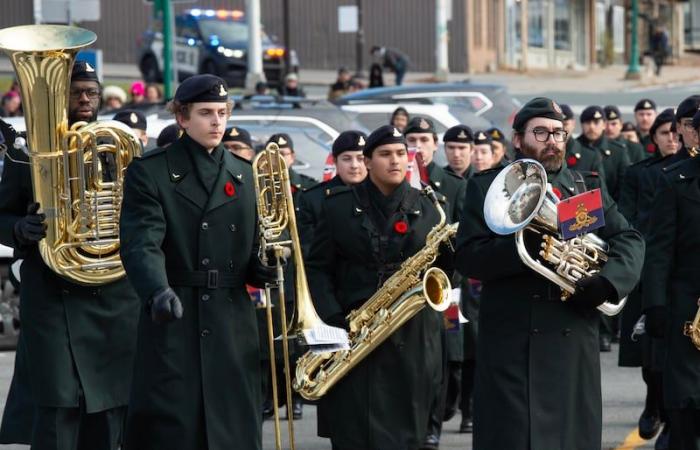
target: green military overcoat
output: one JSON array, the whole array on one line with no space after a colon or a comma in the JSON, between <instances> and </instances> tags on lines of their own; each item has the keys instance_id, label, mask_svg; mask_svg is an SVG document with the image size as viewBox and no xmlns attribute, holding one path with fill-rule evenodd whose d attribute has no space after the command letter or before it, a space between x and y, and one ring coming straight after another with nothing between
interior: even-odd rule
<instances>
[{"instance_id":1,"label":"green military overcoat","mask_svg":"<svg viewBox=\"0 0 700 450\"><path fill-rule=\"evenodd\" d=\"M500 169L494 169L470 179L457 240L456 268L465 276L482 280L474 405L474 450L504 449L515 450L541 449L556 450L601 449L602 411L598 330L598 313L596 309L583 310L560 300L560 288L524 266L517 254L514 236L498 236L490 231L484 220L483 208L486 192ZM603 197L606 225L597 234L610 243L609 260L600 273L614 286L619 299L626 296L638 281L645 246L639 233L631 228L603 188ZM550 174L549 181L565 198L583 190L572 171L563 167L559 172ZM586 176L586 189L601 187L598 176ZM503 425L508 424L508 432L497 432Z\"/></svg>"},{"instance_id":2,"label":"green military overcoat","mask_svg":"<svg viewBox=\"0 0 700 450\"><path fill-rule=\"evenodd\" d=\"M144 304L138 328L138 344L127 426L126 448L138 450L164 449L199 450L206 443L209 450L261 449L261 382L258 331L254 306L244 284L262 286L258 274L256 198L251 164L218 147L213 153L221 155L220 166L211 173L211 194L206 190L198 171L200 158L208 157L204 148L185 134L167 149L153 150L131 164L127 172L124 203L121 221L122 257L130 280ZM146 306L155 292L171 286L183 303L183 318L166 324L154 324Z\"/></svg>"},{"instance_id":3,"label":"green military overcoat","mask_svg":"<svg viewBox=\"0 0 700 450\"><path fill-rule=\"evenodd\" d=\"M582 135L577 138L583 147L598 152L601 157L605 183L607 189L614 201L619 200L620 190L625 171L630 164L627 147L623 144L613 140L609 140L606 136L602 136L597 142L588 142L584 135Z\"/></svg>"},{"instance_id":4,"label":"green military overcoat","mask_svg":"<svg viewBox=\"0 0 700 450\"><path fill-rule=\"evenodd\" d=\"M441 384L442 375L441 314L426 307L406 323L353 369L319 401L319 417L323 417L323 428L319 428L319 435L330 437L335 447L345 450L416 449L422 444L428 422L429 408ZM339 314L346 315L370 298L403 261L424 247L426 235L438 222L438 215L432 202L409 186L397 209L387 220L385 229L379 229L376 221L372 219L369 180L358 185L338 190L324 199L323 210L307 261L307 272L316 309L324 321ZM405 232L396 231L398 221L407 224Z\"/></svg>"}]
</instances>

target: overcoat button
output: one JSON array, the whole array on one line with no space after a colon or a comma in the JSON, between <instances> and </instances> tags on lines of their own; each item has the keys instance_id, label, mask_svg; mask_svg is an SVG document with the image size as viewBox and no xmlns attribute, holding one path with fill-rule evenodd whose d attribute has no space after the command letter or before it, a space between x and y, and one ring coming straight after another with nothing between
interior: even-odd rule
<instances>
[{"instance_id":1,"label":"overcoat button","mask_svg":"<svg viewBox=\"0 0 700 450\"><path fill-rule=\"evenodd\" d=\"M208 301L210 298L211 297L207 294L203 294L205 295L202 295L201 300L204 301Z\"/></svg>"},{"instance_id":2,"label":"overcoat button","mask_svg":"<svg viewBox=\"0 0 700 450\"><path fill-rule=\"evenodd\" d=\"M203 222L201 225L201 229L203 230L207 230L208 228L208 224L207 222Z\"/></svg>"},{"instance_id":3,"label":"overcoat button","mask_svg":"<svg viewBox=\"0 0 700 450\"><path fill-rule=\"evenodd\" d=\"M232 269L234 268L234 265L233 261L229 261L229 268Z\"/></svg>"},{"instance_id":4,"label":"overcoat button","mask_svg":"<svg viewBox=\"0 0 700 450\"><path fill-rule=\"evenodd\" d=\"M231 224L230 226L230 230L233 232L237 231L236 230L236 226L235 224Z\"/></svg>"},{"instance_id":5,"label":"overcoat button","mask_svg":"<svg viewBox=\"0 0 700 450\"><path fill-rule=\"evenodd\" d=\"M203 266L207 266L209 264L210 260L208 258L204 258L201 263L202 263Z\"/></svg>"},{"instance_id":6,"label":"overcoat button","mask_svg":"<svg viewBox=\"0 0 700 450\"><path fill-rule=\"evenodd\" d=\"M201 337L207 337L210 333L211 332L207 329L203 329L201 333Z\"/></svg>"},{"instance_id":7,"label":"overcoat button","mask_svg":"<svg viewBox=\"0 0 700 450\"><path fill-rule=\"evenodd\" d=\"M567 336L571 334L571 330L567 328L567 329L562 330L562 334L565 336Z\"/></svg>"},{"instance_id":8,"label":"overcoat button","mask_svg":"<svg viewBox=\"0 0 700 450\"><path fill-rule=\"evenodd\" d=\"M532 297L533 300L538 300L540 299L540 295L538 294L534 294Z\"/></svg>"},{"instance_id":9,"label":"overcoat button","mask_svg":"<svg viewBox=\"0 0 700 450\"><path fill-rule=\"evenodd\" d=\"M537 328L533 328L535 329L532 329L531 333L532 335L536 335L539 334L539 330Z\"/></svg>"},{"instance_id":10,"label":"overcoat button","mask_svg":"<svg viewBox=\"0 0 700 450\"><path fill-rule=\"evenodd\" d=\"M65 289L63 289L62 292L63 295L67 295L69 294L69 290Z\"/></svg>"}]
</instances>

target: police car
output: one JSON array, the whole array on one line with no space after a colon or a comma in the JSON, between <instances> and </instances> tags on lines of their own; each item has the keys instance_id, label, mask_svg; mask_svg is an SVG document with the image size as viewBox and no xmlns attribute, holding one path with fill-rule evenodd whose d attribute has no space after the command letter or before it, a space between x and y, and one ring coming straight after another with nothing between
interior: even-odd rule
<instances>
[{"instance_id":1,"label":"police car","mask_svg":"<svg viewBox=\"0 0 700 450\"><path fill-rule=\"evenodd\" d=\"M215 74L225 79L230 86L244 87L247 69L248 26L242 11L232 10L190 9L175 17L175 64L180 80L192 75L202 73ZM162 23L157 20L144 35L139 60L139 67L144 80L151 82L162 82L163 62L163 46ZM274 42L263 32L262 38L263 60L263 68L268 84L277 85L284 76L284 57L286 49ZM293 72L297 69L296 56L293 51L289 54Z\"/></svg>"}]
</instances>

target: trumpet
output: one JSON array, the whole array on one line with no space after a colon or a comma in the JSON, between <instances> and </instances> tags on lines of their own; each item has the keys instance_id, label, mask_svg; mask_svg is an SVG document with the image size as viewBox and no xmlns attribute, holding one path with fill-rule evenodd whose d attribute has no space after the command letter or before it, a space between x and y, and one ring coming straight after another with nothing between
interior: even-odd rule
<instances>
[{"instance_id":1,"label":"trumpet","mask_svg":"<svg viewBox=\"0 0 700 450\"><path fill-rule=\"evenodd\" d=\"M589 277L598 273L607 261L608 244L596 235L589 233L566 241L561 239L558 229L557 199L548 183L545 169L539 162L529 159L524 159L513 162L506 167L496 176L487 193L484 204L484 216L487 226L495 233L501 235L515 234L516 246L519 257L526 266L557 285L562 289L562 300L566 300L576 289L576 282L585 277ZM524 242L524 230L540 234L542 238L541 249L538 255L541 260L529 254ZM627 296L617 303L605 302L597 307L605 315L614 316L623 309Z\"/></svg>"}]
</instances>

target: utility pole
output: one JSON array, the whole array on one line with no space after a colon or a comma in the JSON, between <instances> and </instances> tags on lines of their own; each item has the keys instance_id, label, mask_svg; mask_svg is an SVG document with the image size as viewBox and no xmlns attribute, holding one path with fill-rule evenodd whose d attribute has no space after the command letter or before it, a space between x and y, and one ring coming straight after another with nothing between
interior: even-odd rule
<instances>
[{"instance_id":1,"label":"utility pole","mask_svg":"<svg viewBox=\"0 0 700 450\"><path fill-rule=\"evenodd\" d=\"M283 27L283 37L285 49L284 57L285 65L285 73L291 72L291 65L290 54L291 50L290 39L290 29L289 6L289 0L282 0Z\"/></svg>"},{"instance_id":2,"label":"utility pole","mask_svg":"<svg viewBox=\"0 0 700 450\"><path fill-rule=\"evenodd\" d=\"M365 45L364 36L363 23L362 4L362 0L356 0L357 12L357 23L358 27L356 35L356 70L355 77L364 77L363 68L364 64L363 60L364 54L364 43Z\"/></svg>"},{"instance_id":3,"label":"utility pole","mask_svg":"<svg viewBox=\"0 0 700 450\"><path fill-rule=\"evenodd\" d=\"M262 47L261 14L260 0L246 0L246 15L249 33L247 57L247 64L246 89L253 90L256 84L261 81L265 81L262 59Z\"/></svg>"},{"instance_id":4,"label":"utility pole","mask_svg":"<svg viewBox=\"0 0 700 450\"><path fill-rule=\"evenodd\" d=\"M174 39L173 30L173 14L171 0L156 0L154 5L156 17L160 11L163 33L163 73L164 95L166 99L172 98L174 94L173 59Z\"/></svg>"},{"instance_id":5,"label":"utility pole","mask_svg":"<svg viewBox=\"0 0 700 450\"><path fill-rule=\"evenodd\" d=\"M435 51L436 61L436 71L434 76L437 81L446 81L449 73L448 52L448 21L447 0L435 0L436 10L436 33L435 37L436 41L436 47Z\"/></svg>"},{"instance_id":6,"label":"utility pole","mask_svg":"<svg viewBox=\"0 0 700 450\"><path fill-rule=\"evenodd\" d=\"M638 0L631 0L631 31L629 65L626 73L625 78L631 80L637 80L641 78L639 63L638 31Z\"/></svg>"}]
</instances>

